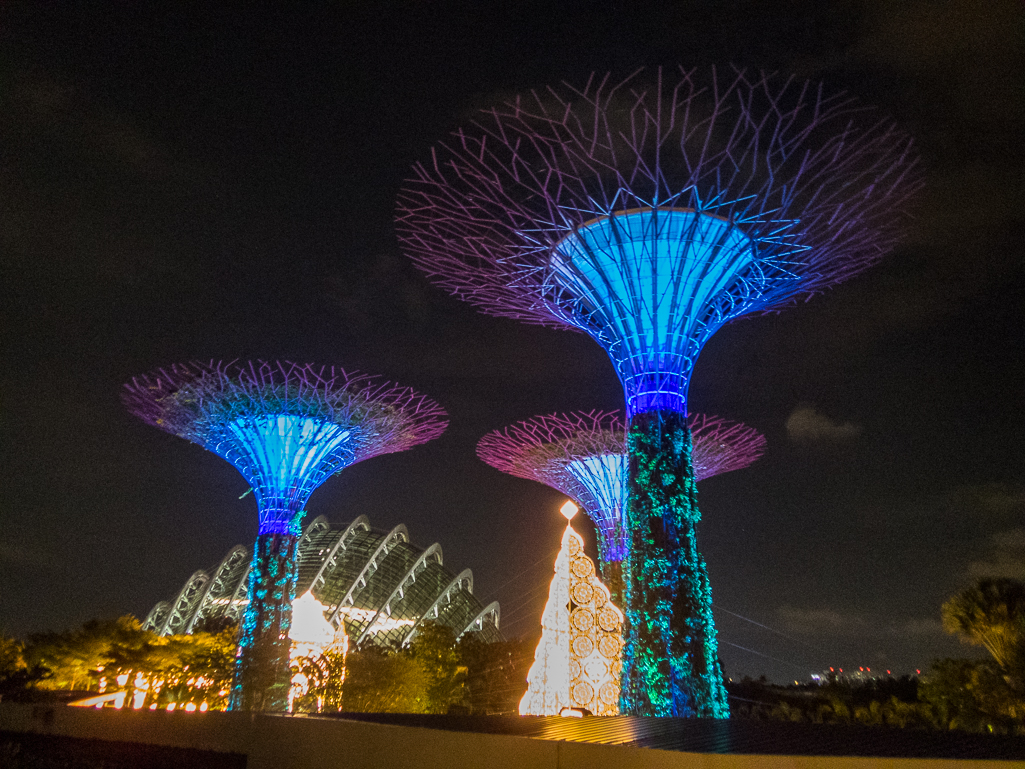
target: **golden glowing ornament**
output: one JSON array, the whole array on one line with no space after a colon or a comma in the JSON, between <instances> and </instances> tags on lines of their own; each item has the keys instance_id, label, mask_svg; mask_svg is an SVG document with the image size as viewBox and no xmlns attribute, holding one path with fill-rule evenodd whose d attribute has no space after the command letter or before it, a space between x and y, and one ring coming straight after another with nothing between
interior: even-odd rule
<instances>
[{"instance_id":1,"label":"golden glowing ornament","mask_svg":"<svg viewBox=\"0 0 1025 769\"><path fill-rule=\"evenodd\" d=\"M535 653L535 659L528 674L528 689L520 703L520 715L557 715L565 708L585 709L595 715L618 715L619 705L623 613L611 603L609 589L597 578L593 561L583 553L583 539L568 525L562 539L562 546L555 564L555 574L542 618L542 636ZM561 511L569 521L579 508L568 501Z\"/></svg>"}]
</instances>

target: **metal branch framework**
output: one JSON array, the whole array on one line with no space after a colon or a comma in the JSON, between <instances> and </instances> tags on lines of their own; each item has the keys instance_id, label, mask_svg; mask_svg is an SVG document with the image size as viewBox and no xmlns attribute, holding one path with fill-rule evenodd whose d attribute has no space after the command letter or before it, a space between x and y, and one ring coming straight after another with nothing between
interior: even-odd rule
<instances>
[{"instance_id":1,"label":"metal branch framework","mask_svg":"<svg viewBox=\"0 0 1025 769\"><path fill-rule=\"evenodd\" d=\"M910 138L845 95L829 95L810 83L770 75L682 70L675 79L659 76L647 86L637 74L620 83L595 75L580 89L567 86L529 93L490 110L432 150L430 163L419 164L398 198L397 230L405 251L434 282L487 313L587 332L608 351L625 386L629 414L656 408L685 409L686 386L701 347L722 324L748 313L772 309L841 281L867 268L893 247L905 226L900 207L922 184Z\"/></svg>"},{"instance_id":2,"label":"metal branch framework","mask_svg":"<svg viewBox=\"0 0 1025 769\"><path fill-rule=\"evenodd\" d=\"M626 522L630 550L626 565L627 642L624 651L622 710L635 715L728 716L711 613L711 592L693 528L698 518L686 400L691 373L704 343L724 324L746 314L771 310L821 291L864 270L894 247L904 228L903 207L923 184L920 165L907 135L851 98L798 79L738 70L701 72L682 68L672 77L659 70L648 82L638 73L617 84L610 76L592 76L581 89L567 85L522 95L483 113L474 123L433 148L429 162L416 165L398 200L397 231L404 250L434 282L489 314L586 332L608 352L623 386L629 423Z\"/></svg>"},{"instance_id":3,"label":"metal branch framework","mask_svg":"<svg viewBox=\"0 0 1025 769\"><path fill-rule=\"evenodd\" d=\"M122 390L122 400L129 411L153 426L193 442L228 460L249 481L257 501L260 525L249 576L248 603L241 623L235 681L230 702L231 709L284 710L290 681L288 666L288 633L295 590L298 542L307 499L327 478L354 463L381 454L401 451L439 436L447 426L446 414L437 403L413 390L374 377L337 368L287 362L220 362L178 364L134 379Z\"/></svg>"},{"instance_id":4,"label":"metal branch framework","mask_svg":"<svg viewBox=\"0 0 1025 769\"><path fill-rule=\"evenodd\" d=\"M626 421L622 411L590 411L539 416L490 433L479 441L476 454L486 463L505 473L543 483L574 499L595 524L598 535L599 559L605 581L610 586L618 606L622 596L619 564L626 555L624 504L626 493ZM764 453L765 439L757 430L741 423L703 414L690 414L688 423L693 439L693 460L695 481L750 466Z\"/></svg>"},{"instance_id":5,"label":"metal branch framework","mask_svg":"<svg viewBox=\"0 0 1025 769\"><path fill-rule=\"evenodd\" d=\"M193 442L221 456L235 466L252 486L261 517L261 533L275 529L298 531L303 508L311 493L330 476L350 465L380 454L402 451L441 435L447 425L446 412L435 402L411 389L375 377L338 368L286 362L212 362L179 364L136 378L124 387L122 399L129 411L153 426Z\"/></svg>"}]
</instances>

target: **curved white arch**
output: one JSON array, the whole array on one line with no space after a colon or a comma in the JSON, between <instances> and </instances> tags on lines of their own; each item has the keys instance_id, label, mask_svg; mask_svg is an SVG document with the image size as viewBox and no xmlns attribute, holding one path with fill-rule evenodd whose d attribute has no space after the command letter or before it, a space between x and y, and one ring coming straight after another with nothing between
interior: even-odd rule
<instances>
[{"instance_id":1,"label":"curved white arch","mask_svg":"<svg viewBox=\"0 0 1025 769\"><path fill-rule=\"evenodd\" d=\"M500 607L498 601L493 601L480 612L457 636L457 640L472 630L478 630L482 629L483 623L483 618L490 614L494 614L494 624L496 629L499 629L500 611Z\"/></svg>"},{"instance_id":2,"label":"curved white arch","mask_svg":"<svg viewBox=\"0 0 1025 769\"><path fill-rule=\"evenodd\" d=\"M351 606L353 602L352 596L354 591L361 581L365 586L368 573L371 569L376 570L377 559L386 555L390 551L393 541L396 545L399 541L408 542L408 532L404 524L399 524L386 535L358 575L356 577L343 597L338 603L328 620L337 627L340 621L339 615L347 601Z\"/></svg>"},{"instance_id":3,"label":"curved white arch","mask_svg":"<svg viewBox=\"0 0 1025 769\"><path fill-rule=\"evenodd\" d=\"M250 557L250 551L243 545L236 545L225 557L214 572L214 576L209 580L204 591L183 632L187 634L192 632L195 625L202 615L208 601L215 588L220 584L234 571L238 568L240 562Z\"/></svg>"},{"instance_id":4,"label":"curved white arch","mask_svg":"<svg viewBox=\"0 0 1025 769\"><path fill-rule=\"evenodd\" d=\"M399 583L386 600L372 620L357 638L355 643L359 645L383 616L391 616L390 604L396 596L402 598L407 585L415 582L417 567L426 564L427 559L433 556L439 565L443 565L441 545L435 542L418 557L412 566L402 578Z\"/></svg>"},{"instance_id":5,"label":"curved white arch","mask_svg":"<svg viewBox=\"0 0 1025 769\"><path fill-rule=\"evenodd\" d=\"M455 588L464 583L468 583L468 591L472 593L473 585L473 579L472 572L468 567L458 574L446 587L439 595L432 605L426 610L410 629L410 630L402 640L401 645L409 643L417 629L423 621L437 619L440 615L440 608L442 600L446 598Z\"/></svg>"},{"instance_id":6,"label":"curved white arch","mask_svg":"<svg viewBox=\"0 0 1025 769\"><path fill-rule=\"evenodd\" d=\"M171 630L177 630L186 625L196 605L196 600L201 593L200 592L210 579L209 573L201 569L193 573L186 582L175 601L171 604L171 609L161 628L158 632L160 636L174 634Z\"/></svg>"},{"instance_id":7,"label":"curved white arch","mask_svg":"<svg viewBox=\"0 0 1025 769\"><path fill-rule=\"evenodd\" d=\"M324 516L318 516L307 526L297 542L297 558L301 555L303 546L308 544L310 540L317 533L330 529L330 525Z\"/></svg>"},{"instance_id":8,"label":"curved white arch","mask_svg":"<svg viewBox=\"0 0 1025 769\"><path fill-rule=\"evenodd\" d=\"M157 632L159 627L162 627L165 619L170 610L170 603L166 601L160 601L150 611L142 624L142 629Z\"/></svg>"},{"instance_id":9,"label":"curved white arch","mask_svg":"<svg viewBox=\"0 0 1025 769\"><path fill-rule=\"evenodd\" d=\"M343 532L341 536L328 553L315 576L310 584L310 591L317 590L324 581L324 574L328 567L334 568L338 551L346 549L348 541L357 528L366 531L370 530L369 519L364 515L360 515L349 524Z\"/></svg>"},{"instance_id":10,"label":"curved white arch","mask_svg":"<svg viewBox=\"0 0 1025 769\"><path fill-rule=\"evenodd\" d=\"M240 620L243 609L243 601L248 602L248 579L252 566L251 559L240 577L239 583L231 598L225 611L225 616L236 620Z\"/></svg>"}]
</instances>

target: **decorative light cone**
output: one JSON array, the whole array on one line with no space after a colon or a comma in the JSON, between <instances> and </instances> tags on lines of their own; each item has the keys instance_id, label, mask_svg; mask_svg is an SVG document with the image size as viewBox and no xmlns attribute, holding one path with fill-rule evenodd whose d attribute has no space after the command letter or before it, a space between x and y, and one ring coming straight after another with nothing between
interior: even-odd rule
<instances>
[{"instance_id":1,"label":"decorative light cone","mask_svg":"<svg viewBox=\"0 0 1025 769\"><path fill-rule=\"evenodd\" d=\"M528 689L520 703L520 715L558 715L566 708L586 710L594 715L618 715L619 709L623 613L611 603L609 589L596 577L594 563L583 551L583 541L569 523L564 533L547 602L542 617L542 635L535 653L535 660L528 673ZM569 502L562 512L570 520L577 511L576 506Z\"/></svg>"},{"instance_id":2,"label":"decorative light cone","mask_svg":"<svg viewBox=\"0 0 1025 769\"><path fill-rule=\"evenodd\" d=\"M596 527L601 574L617 607L624 607L622 564L627 552L627 544L624 505L626 494L626 421L622 412L591 411L539 416L490 433L479 441L476 452L482 460L499 470L515 476L538 481L569 496L577 502ZM693 438L693 467L696 481L748 466L757 460L764 451L765 439L759 432L741 423L701 414L691 414L687 422Z\"/></svg>"},{"instance_id":3,"label":"decorative light cone","mask_svg":"<svg viewBox=\"0 0 1025 769\"><path fill-rule=\"evenodd\" d=\"M693 533L698 514L686 413L688 384L701 347L723 324L747 314L775 309L846 279L873 264L896 244L905 224L901 207L922 184L910 139L845 95L829 96L810 82L740 71L702 74L681 69L677 76L645 85L638 74L617 85L609 76L591 78L581 89L568 86L523 95L483 113L471 126L436 146L399 195L397 228L404 250L433 281L487 313L587 333L607 351L623 385L628 420L625 583L627 626L623 687L623 712L640 715L727 717L728 713L711 617L709 585Z\"/></svg>"},{"instance_id":4,"label":"decorative light cone","mask_svg":"<svg viewBox=\"0 0 1025 769\"><path fill-rule=\"evenodd\" d=\"M296 577L296 548L308 496L331 475L354 463L381 454L404 450L439 436L448 424L445 413L435 402L414 391L366 375L347 372L338 368L259 361L243 363L194 363L177 365L135 378L123 388L122 399L129 411L152 425L202 446L232 463L251 485L257 504L260 524L249 575L248 604L242 617L234 682L229 709L284 711L287 707L290 684L288 639Z\"/></svg>"}]
</instances>

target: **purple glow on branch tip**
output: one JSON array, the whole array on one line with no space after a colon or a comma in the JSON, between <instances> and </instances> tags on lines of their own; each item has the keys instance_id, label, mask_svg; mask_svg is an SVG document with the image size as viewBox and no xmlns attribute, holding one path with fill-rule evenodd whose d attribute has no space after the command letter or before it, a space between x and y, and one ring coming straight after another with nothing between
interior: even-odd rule
<instances>
[{"instance_id":1,"label":"purple glow on branch tip","mask_svg":"<svg viewBox=\"0 0 1025 769\"><path fill-rule=\"evenodd\" d=\"M657 70L653 83L636 74L621 83L595 75L580 89L568 85L527 93L492 109L433 148L430 160L417 166L399 196L397 229L403 249L434 282L489 314L585 332L607 350L624 385L628 415L660 409L685 413L688 382L701 348L722 325L746 314L770 310L821 291L866 269L893 248L906 226L902 207L922 185L922 174L909 137L844 94L829 95L812 83L760 73L681 70L674 77Z\"/></svg>"},{"instance_id":2,"label":"purple glow on branch tip","mask_svg":"<svg viewBox=\"0 0 1025 769\"><path fill-rule=\"evenodd\" d=\"M486 463L505 473L543 483L573 498L596 525L603 561L621 561L626 553L623 524L623 502L625 497L626 423L622 412L591 411L539 416L490 433L478 441L477 454ZM693 443L692 462L696 481L752 465L762 454L767 441L758 431L741 423L701 414L690 414L688 421Z\"/></svg>"},{"instance_id":3,"label":"purple glow on branch tip","mask_svg":"<svg viewBox=\"0 0 1025 769\"><path fill-rule=\"evenodd\" d=\"M281 362L213 362L178 364L134 379L122 390L122 399L128 410L151 425L200 445L231 462L249 482L257 499L261 533L296 533L309 495L328 477L350 465L377 455L401 451L439 436L448 424L444 410L435 402L411 389L370 376L337 368Z\"/></svg>"}]
</instances>

